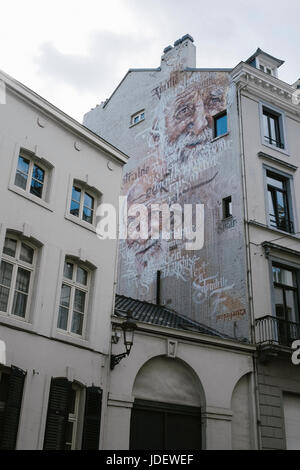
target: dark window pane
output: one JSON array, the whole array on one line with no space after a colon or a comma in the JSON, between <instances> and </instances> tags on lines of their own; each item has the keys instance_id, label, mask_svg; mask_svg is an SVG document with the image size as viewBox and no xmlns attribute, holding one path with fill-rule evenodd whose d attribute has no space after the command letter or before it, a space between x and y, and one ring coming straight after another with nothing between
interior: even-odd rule
<instances>
[{"instance_id":1,"label":"dark window pane","mask_svg":"<svg viewBox=\"0 0 300 470\"><path fill-rule=\"evenodd\" d=\"M32 177L37 180L43 183L44 181L44 177L45 173L43 169L42 169L36 165L34 165L33 170L33 172Z\"/></svg>"},{"instance_id":2,"label":"dark window pane","mask_svg":"<svg viewBox=\"0 0 300 470\"><path fill-rule=\"evenodd\" d=\"M75 216L78 217L79 215L80 204L79 203L72 200L71 203L70 213Z\"/></svg>"},{"instance_id":3,"label":"dark window pane","mask_svg":"<svg viewBox=\"0 0 300 470\"><path fill-rule=\"evenodd\" d=\"M19 267L16 281L16 290L26 293L28 293L30 280L30 271L28 271L24 269Z\"/></svg>"},{"instance_id":4,"label":"dark window pane","mask_svg":"<svg viewBox=\"0 0 300 470\"><path fill-rule=\"evenodd\" d=\"M69 410L68 410L70 414L74 414L75 410L76 396L76 390L72 389L69 403ZM67 438L67 442L72 442L68 440Z\"/></svg>"},{"instance_id":5,"label":"dark window pane","mask_svg":"<svg viewBox=\"0 0 300 470\"><path fill-rule=\"evenodd\" d=\"M94 207L94 198L89 195L90 194L85 193L84 196L84 206L88 208L93 209Z\"/></svg>"},{"instance_id":6,"label":"dark window pane","mask_svg":"<svg viewBox=\"0 0 300 470\"><path fill-rule=\"evenodd\" d=\"M0 286L0 311L5 312L7 312L8 301L10 289L2 286Z\"/></svg>"},{"instance_id":7,"label":"dark window pane","mask_svg":"<svg viewBox=\"0 0 300 470\"><path fill-rule=\"evenodd\" d=\"M10 287L12 275L13 265L10 264L4 261L1 262L0 271L0 284L7 287Z\"/></svg>"},{"instance_id":8,"label":"dark window pane","mask_svg":"<svg viewBox=\"0 0 300 470\"><path fill-rule=\"evenodd\" d=\"M64 277L68 279L72 280L73 276L73 270L74 266L73 264L69 262L65 262L64 267Z\"/></svg>"},{"instance_id":9,"label":"dark window pane","mask_svg":"<svg viewBox=\"0 0 300 470\"><path fill-rule=\"evenodd\" d=\"M66 425L66 446L65 450L70 450L72 442L73 428L73 423L69 421Z\"/></svg>"},{"instance_id":10,"label":"dark window pane","mask_svg":"<svg viewBox=\"0 0 300 470\"><path fill-rule=\"evenodd\" d=\"M87 222L92 224L93 222L93 212L92 210L85 207L83 209L83 214L82 216L83 220Z\"/></svg>"},{"instance_id":11,"label":"dark window pane","mask_svg":"<svg viewBox=\"0 0 300 470\"><path fill-rule=\"evenodd\" d=\"M5 403L7 399L9 386L9 374L3 373L1 373L0 386L0 402Z\"/></svg>"},{"instance_id":12,"label":"dark window pane","mask_svg":"<svg viewBox=\"0 0 300 470\"><path fill-rule=\"evenodd\" d=\"M217 137L227 133L227 114L223 114L225 115L216 118L215 123L215 133L216 133L215 137Z\"/></svg>"},{"instance_id":13,"label":"dark window pane","mask_svg":"<svg viewBox=\"0 0 300 470\"><path fill-rule=\"evenodd\" d=\"M284 179L279 177L279 176L277 177L273 174L269 172L267 172L267 184L282 190L284 189Z\"/></svg>"},{"instance_id":14,"label":"dark window pane","mask_svg":"<svg viewBox=\"0 0 300 470\"><path fill-rule=\"evenodd\" d=\"M40 198L42 198L43 186L43 184L36 180L32 179L31 183L30 192L32 194Z\"/></svg>"},{"instance_id":15,"label":"dark window pane","mask_svg":"<svg viewBox=\"0 0 300 470\"><path fill-rule=\"evenodd\" d=\"M27 301L27 297L28 298L26 294L18 293L20 292L15 292L13 306L13 315L19 316L23 318L25 317Z\"/></svg>"},{"instance_id":16,"label":"dark window pane","mask_svg":"<svg viewBox=\"0 0 300 470\"><path fill-rule=\"evenodd\" d=\"M75 312L73 312L72 324L71 331L76 334L80 335L82 334L83 322L83 315L79 313Z\"/></svg>"},{"instance_id":17,"label":"dark window pane","mask_svg":"<svg viewBox=\"0 0 300 470\"><path fill-rule=\"evenodd\" d=\"M72 200L79 202L80 202L81 191L80 189L73 186L72 191Z\"/></svg>"},{"instance_id":18,"label":"dark window pane","mask_svg":"<svg viewBox=\"0 0 300 470\"><path fill-rule=\"evenodd\" d=\"M67 330L68 318L68 309L63 307L60 307L59 309L59 313L57 326L58 328L63 330Z\"/></svg>"},{"instance_id":19,"label":"dark window pane","mask_svg":"<svg viewBox=\"0 0 300 470\"><path fill-rule=\"evenodd\" d=\"M61 295L60 304L65 307L69 307L70 301L71 287L64 284L62 286Z\"/></svg>"},{"instance_id":20,"label":"dark window pane","mask_svg":"<svg viewBox=\"0 0 300 470\"><path fill-rule=\"evenodd\" d=\"M22 242L20 256L20 260L24 261L30 264L32 264L33 260L34 250L29 246L23 243Z\"/></svg>"},{"instance_id":21,"label":"dark window pane","mask_svg":"<svg viewBox=\"0 0 300 470\"><path fill-rule=\"evenodd\" d=\"M15 257L16 251L17 241L13 239L7 237L5 240L3 251L6 255L13 257Z\"/></svg>"},{"instance_id":22,"label":"dark window pane","mask_svg":"<svg viewBox=\"0 0 300 470\"><path fill-rule=\"evenodd\" d=\"M78 267L77 272L77 274L76 281L81 284L86 285L87 283L87 271L80 267Z\"/></svg>"},{"instance_id":23,"label":"dark window pane","mask_svg":"<svg viewBox=\"0 0 300 470\"><path fill-rule=\"evenodd\" d=\"M86 293L77 289L76 288L75 295L74 306L74 310L75 310L79 312L84 312L85 305L85 301Z\"/></svg>"}]
</instances>

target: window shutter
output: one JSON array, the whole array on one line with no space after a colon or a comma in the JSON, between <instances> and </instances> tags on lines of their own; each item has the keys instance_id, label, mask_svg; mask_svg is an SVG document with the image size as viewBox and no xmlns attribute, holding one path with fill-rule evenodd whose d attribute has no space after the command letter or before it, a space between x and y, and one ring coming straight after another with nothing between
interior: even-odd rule
<instances>
[{"instance_id":1,"label":"window shutter","mask_svg":"<svg viewBox=\"0 0 300 470\"><path fill-rule=\"evenodd\" d=\"M68 418L68 413L71 390L72 384L65 378L52 378L49 397L47 418L44 441L44 450L64 450L66 426Z\"/></svg>"},{"instance_id":2,"label":"window shutter","mask_svg":"<svg viewBox=\"0 0 300 470\"><path fill-rule=\"evenodd\" d=\"M19 424L19 420L21 408L23 393L24 383L26 372L16 367L12 366L9 379L8 395L5 407L2 425L2 436L0 444L0 449L10 450L14 450L16 445L17 436Z\"/></svg>"},{"instance_id":3,"label":"window shutter","mask_svg":"<svg viewBox=\"0 0 300 470\"><path fill-rule=\"evenodd\" d=\"M102 397L102 390L97 387L88 387L86 390L86 396L85 411L83 431L82 450L98 450L99 448L100 427L101 419Z\"/></svg>"}]
</instances>

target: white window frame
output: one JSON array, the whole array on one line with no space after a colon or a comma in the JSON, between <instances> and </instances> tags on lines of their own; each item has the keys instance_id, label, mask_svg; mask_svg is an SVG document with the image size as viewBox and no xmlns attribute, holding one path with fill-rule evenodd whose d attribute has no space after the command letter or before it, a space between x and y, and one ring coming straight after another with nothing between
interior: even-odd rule
<instances>
[{"instance_id":1,"label":"white window frame","mask_svg":"<svg viewBox=\"0 0 300 470\"><path fill-rule=\"evenodd\" d=\"M88 189L84 188L79 184L77 184L73 182L71 190L70 209L69 207L70 215L73 217L80 219L81 221L91 225L92 226L94 226L95 218L96 203L97 199L93 191L89 191ZM89 197L93 198L94 204L92 211L93 215L92 220L92 222L89 222L83 219L84 198L84 197L86 193ZM80 189L81 193L80 195L79 208L79 213L78 217L73 214L71 214L71 204L73 199L72 198L73 189L74 187Z\"/></svg>"},{"instance_id":2,"label":"white window frame","mask_svg":"<svg viewBox=\"0 0 300 470\"><path fill-rule=\"evenodd\" d=\"M145 109L143 109L138 112L132 115L130 121L131 127L136 125L144 121L145 119ZM137 122L135 122L135 119L138 118Z\"/></svg>"},{"instance_id":3,"label":"white window frame","mask_svg":"<svg viewBox=\"0 0 300 470\"><path fill-rule=\"evenodd\" d=\"M82 390L79 386L73 383L72 388L75 392L75 398L74 413L69 413L68 418L68 422L70 422L73 424L72 435L72 442L65 442L65 446L67 444L71 445L71 449L69 450L76 450L77 446L78 429L79 427L80 410L81 394Z\"/></svg>"},{"instance_id":4,"label":"white window frame","mask_svg":"<svg viewBox=\"0 0 300 470\"><path fill-rule=\"evenodd\" d=\"M47 185L48 185L49 175L49 169L48 169L42 164L35 159L26 154L27 153L20 152L18 156L17 163L15 171L15 177L16 177L18 169L18 165L19 157L23 158L29 161L29 168L26 185L26 188L24 189L17 185L16 184L14 179L14 184L18 189L27 193L32 197L37 199L39 200L46 201ZM42 192L42 196L40 197L37 196L30 192L31 184L33 177L33 169L34 165L35 165L41 168L44 172L44 179Z\"/></svg>"},{"instance_id":5,"label":"white window frame","mask_svg":"<svg viewBox=\"0 0 300 470\"><path fill-rule=\"evenodd\" d=\"M58 312L57 321L57 331L63 334L82 339L85 337L88 311L90 290L91 288L91 271L87 268L85 264L75 261L70 258L66 257L64 263L72 263L74 267L73 272L72 280L65 277L63 271L60 292ZM74 312L73 311L75 295L76 289L82 291L86 293L85 301L84 312L77 312L83 314L83 318L82 333L79 335L71 331L72 321ZM68 317L67 330L62 329L58 327L59 311L60 307L67 308L61 304L61 291L64 284L71 288L70 299L70 303L68 309L69 312ZM87 282L86 286L81 284L76 281L78 267L84 269L87 273Z\"/></svg>"},{"instance_id":6,"label":"white window frame","mask_svg":"<svg viewBox=\"0 0 300 470\"><path fill-rule=\"evenodd\" d=\"M16 240L17 244L15 257L11 257L3 252L2 251L1 262L4 261L14 266L13 267L11 280L11 284L9 288L9 295L7 307L7 312L1 311L0 312L2 315L22 321L29 322L29 314L32 297L34 279L36 264L37 252L37 248L31 243L23 239L12 234L8 233L5 238L8 238ZM16 290L16 280L19 266L27 271L30 271L30 279L27 297L27 301L26 305L25 316L21 317L17 315L13 315L12 312L14 297ZM21 248L22 243L23 243L29 246L33 249L33 260L32 265L26 262L19 259ZM7 286L3 286L7 288Z\"/></svg>"},{"instance_id":7,"label":"white window frame","mask_svg":"<svg viewBox=\"0 0 300 470\"><path fill-rule=\"evenodd\" d=\"M263 164L264 189L265 197L265 206L267 222L268 227L273 230L277 231L286 235L295 236L298 232L298 221L296 215L297 214L295 205L295 201L294 180L293 175L287 173L265 164ZM271 226L270 220L269 209L268 191L267 174L268 170L269 171L280 177L284 177L287 181L287 193L288 203L290 214L290 220L293 224L294 232L290 233L279 229L275 227Z\"/></svg>"},{"instance_id":8,"label":"white window frame","mask_svg":"<svg viewBox=\"0 0 300 470\"><path fill-rule=\"evenodd\" d=\"M284 112L280 109L266 102L260 101L259 104L260 130L261 128L261 142L263 146L267 147L279 152L289 155L287 140L288 141L286 122L286 116ZM278 115L279 120L279 124L281 135L282 141L283 139L284 148L280 148L275 145L267 143L265 140L263 112L265 108Z\"/></svg>"}]
</instances>

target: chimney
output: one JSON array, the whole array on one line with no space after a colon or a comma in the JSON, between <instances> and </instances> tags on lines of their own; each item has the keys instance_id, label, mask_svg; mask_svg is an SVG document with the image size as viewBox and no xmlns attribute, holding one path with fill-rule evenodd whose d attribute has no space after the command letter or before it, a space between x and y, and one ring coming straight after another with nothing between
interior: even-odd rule
<instances>
[{"instance_id":1,"label":"chimney","mask_svg":"<svg viewBox=\"0 0 300 470\"><path fill-rule=\"evenodd\" d=\"M171 68L177 70L181 70L187 67L192 68L196 68L196 48L194 44L194 39L188 33L181 38L176 40L173 46L169 45L164 49L162 58L161 59L161 68Z\"/></svg>"}]
</instances>

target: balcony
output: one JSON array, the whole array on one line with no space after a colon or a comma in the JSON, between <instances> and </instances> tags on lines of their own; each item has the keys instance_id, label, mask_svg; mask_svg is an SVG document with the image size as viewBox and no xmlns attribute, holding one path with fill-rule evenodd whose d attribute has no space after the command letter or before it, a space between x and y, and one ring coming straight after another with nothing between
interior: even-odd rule
<instances>
[{"instance_id":1,"label":"balcony","mask_svg":"<svg viewBox=\"0 0 300 470\"><path fill-rule=\"evenodd\" d=\"M296 340L300 340L300 323L296 323L269 315L264 317L263 317L256 320L256 343L259 347L259 352L263 354L263 356L277 356L281 353L286 353L290 354L292 343Z\"/></svg>"}]
</instances>

